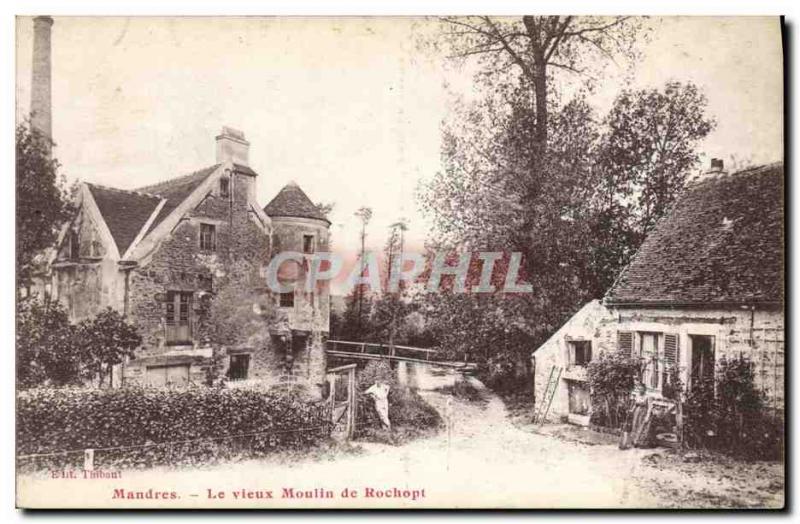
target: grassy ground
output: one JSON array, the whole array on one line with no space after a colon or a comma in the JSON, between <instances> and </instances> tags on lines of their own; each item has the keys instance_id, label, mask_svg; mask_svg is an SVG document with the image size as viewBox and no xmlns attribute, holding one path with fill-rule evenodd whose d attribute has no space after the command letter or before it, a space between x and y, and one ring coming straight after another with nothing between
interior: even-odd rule
<instances>
[{"instance_id":1,"label":"grassy ground","mask_svg":"<svg viewBox=\"0 0 800 524\"><path fill-rule=\"evenodd\" d=\"M453 383L435 388L433 391L441 394L450 395L458 399L468 401L466 402L486 403L487 401L486 396L470 382L466 380L458 380Z\"/></svg>"}]
</instances>

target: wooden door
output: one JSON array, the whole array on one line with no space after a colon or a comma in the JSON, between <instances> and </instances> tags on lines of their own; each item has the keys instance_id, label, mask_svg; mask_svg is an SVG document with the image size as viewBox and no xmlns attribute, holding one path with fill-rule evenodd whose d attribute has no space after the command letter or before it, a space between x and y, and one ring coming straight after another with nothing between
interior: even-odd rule
<instances>
[{"instance_id":1,"label":"wooden door","mask_svg":"<svg viewBox=\"0 0 800 524\"><path fill-rule=\"evenodd\" d=\"M147 385L154 387L184 386L188 384L189 380L189 365L174 365L172 366L152 366L147 368L146 373L146 379Z\"/></svg>"},{"instance_id":2,"label":"wooden door","mask_svg":"<svg viewBox=\"0 0 800 524\"><path fill-rule=\"evenodd\" d=\"M191 343L192 337L192 292L167 292L166 315L166 342L171 345Z\"/></svg>"},{"instance_id":3,"label":"wooden door","mask_svg":"<svg viewBox=\"0 0 800 524\"><path fill-rule=\"evenodd\" d=\"M715 367L714 342L714 337L705 335L691 335L691 374L690 378L692 386L700 384L704 380L713 379Z\"/></svg>"}]
</instances>

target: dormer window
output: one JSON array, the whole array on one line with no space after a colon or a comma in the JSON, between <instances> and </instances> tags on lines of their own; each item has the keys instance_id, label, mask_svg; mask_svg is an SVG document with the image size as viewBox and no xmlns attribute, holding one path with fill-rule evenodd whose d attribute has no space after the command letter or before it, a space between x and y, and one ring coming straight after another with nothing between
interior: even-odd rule
<instances>
[{"instance_id":1,"label":"dormer window","mask_svg":"<svg viewBox=\"0 0 800 524\"><path fill-rule=\"evenodd\" d=\"M230 198L230 179L224 177L219 179L219 193L222 198Z\"/></svg>"}]
</instances>

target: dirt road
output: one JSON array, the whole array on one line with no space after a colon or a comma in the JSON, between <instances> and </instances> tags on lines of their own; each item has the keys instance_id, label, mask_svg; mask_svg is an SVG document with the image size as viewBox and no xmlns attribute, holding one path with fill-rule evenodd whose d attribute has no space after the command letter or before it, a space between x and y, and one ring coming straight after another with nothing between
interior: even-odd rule
<instances>
[{"instance_id":1,"label":"dirt road","mask_svg":"<svg viewBox=\"0 0 800 524\"><path fill-rule=\"evenodd\" d=\"M722 484L710 474L662 471L651 450L620 451L613 445L586 445L534 433L510 423L501 399L486 391L484 403L468 402L432 391L436 386L453 381L453 375L421 377L420 392L444 417L448 427L436 436L400 446L370 443L359 444L360 452L286 461L275 458L209 467L190 471L161 469L144 472L124 472L121 480L52 480L43 474L21 478L29 490L46 490L49 496L61 492L67 505L115 507L160 506L160 500L114 498L115 488L134 493L152 490L174 492L175 498L166 501L168 505L203 507L389 507L427 508L522 507L547 508L570 507L594 508L780 506L782 491L771 494L759 489L754 494L735 490L737 480ZM764 477L767 483L781 477L775 464ZM708 497L696 495L710 489Z\"/></svg>"}]
</instances>

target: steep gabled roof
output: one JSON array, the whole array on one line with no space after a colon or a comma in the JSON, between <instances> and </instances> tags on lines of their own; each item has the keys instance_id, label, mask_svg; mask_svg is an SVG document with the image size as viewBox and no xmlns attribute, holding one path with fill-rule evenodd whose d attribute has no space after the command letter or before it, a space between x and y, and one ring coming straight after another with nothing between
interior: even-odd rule
<instances>
[{"instance_id":1,"label":"steep gabled roof","mask_svg":"<svg viewBox=\"0 0 800 524\"><path fill-rule=\"evenodd\" d=\"M725 304L782 304L784 297L784 168L782 162L745 170L729 175L724 174L699 180L688 187L668 214L658 222L630 263L606 295L605 302L611 305L684 305L711 306Z\"/></svg>"},{"instance_id":2,"label":"steep gabled roof","mask_svg":"<svg viewBox=\"0 0 800 524\"><path fill-rule=\"evenodd\" d=\"M296 183L290 182L265 206L264 211L269 217L287 217L310 218L324 221L330 224L329 221Z\"/></svg>"},{"instance_id":3,"label":"steep gabled roof","mask_svg":"<svg viewBox=\"0 0 800 524\"><path fill-rule=\"evenodd\" d=\"M220 164L215 165L199 170L184 176L164 181L158 184L142 187L137 191L148 193L166 199L165 203L158 215L153 221L148 230L147 233L151 231L159 224L190 195L218 168Z\"/></svg>"},{"instance_id":4,"label":"steep gabled roof","mask_svg":"<svg viewBox=\"0 0 800 524\"><path fill-rule=\"evenodd\" d=\"M120 254L124 254L149 219L161 200L159 197L141 192L121 190L87 183L88 188L112 236Z\"/></svg>"}]
</instances>

